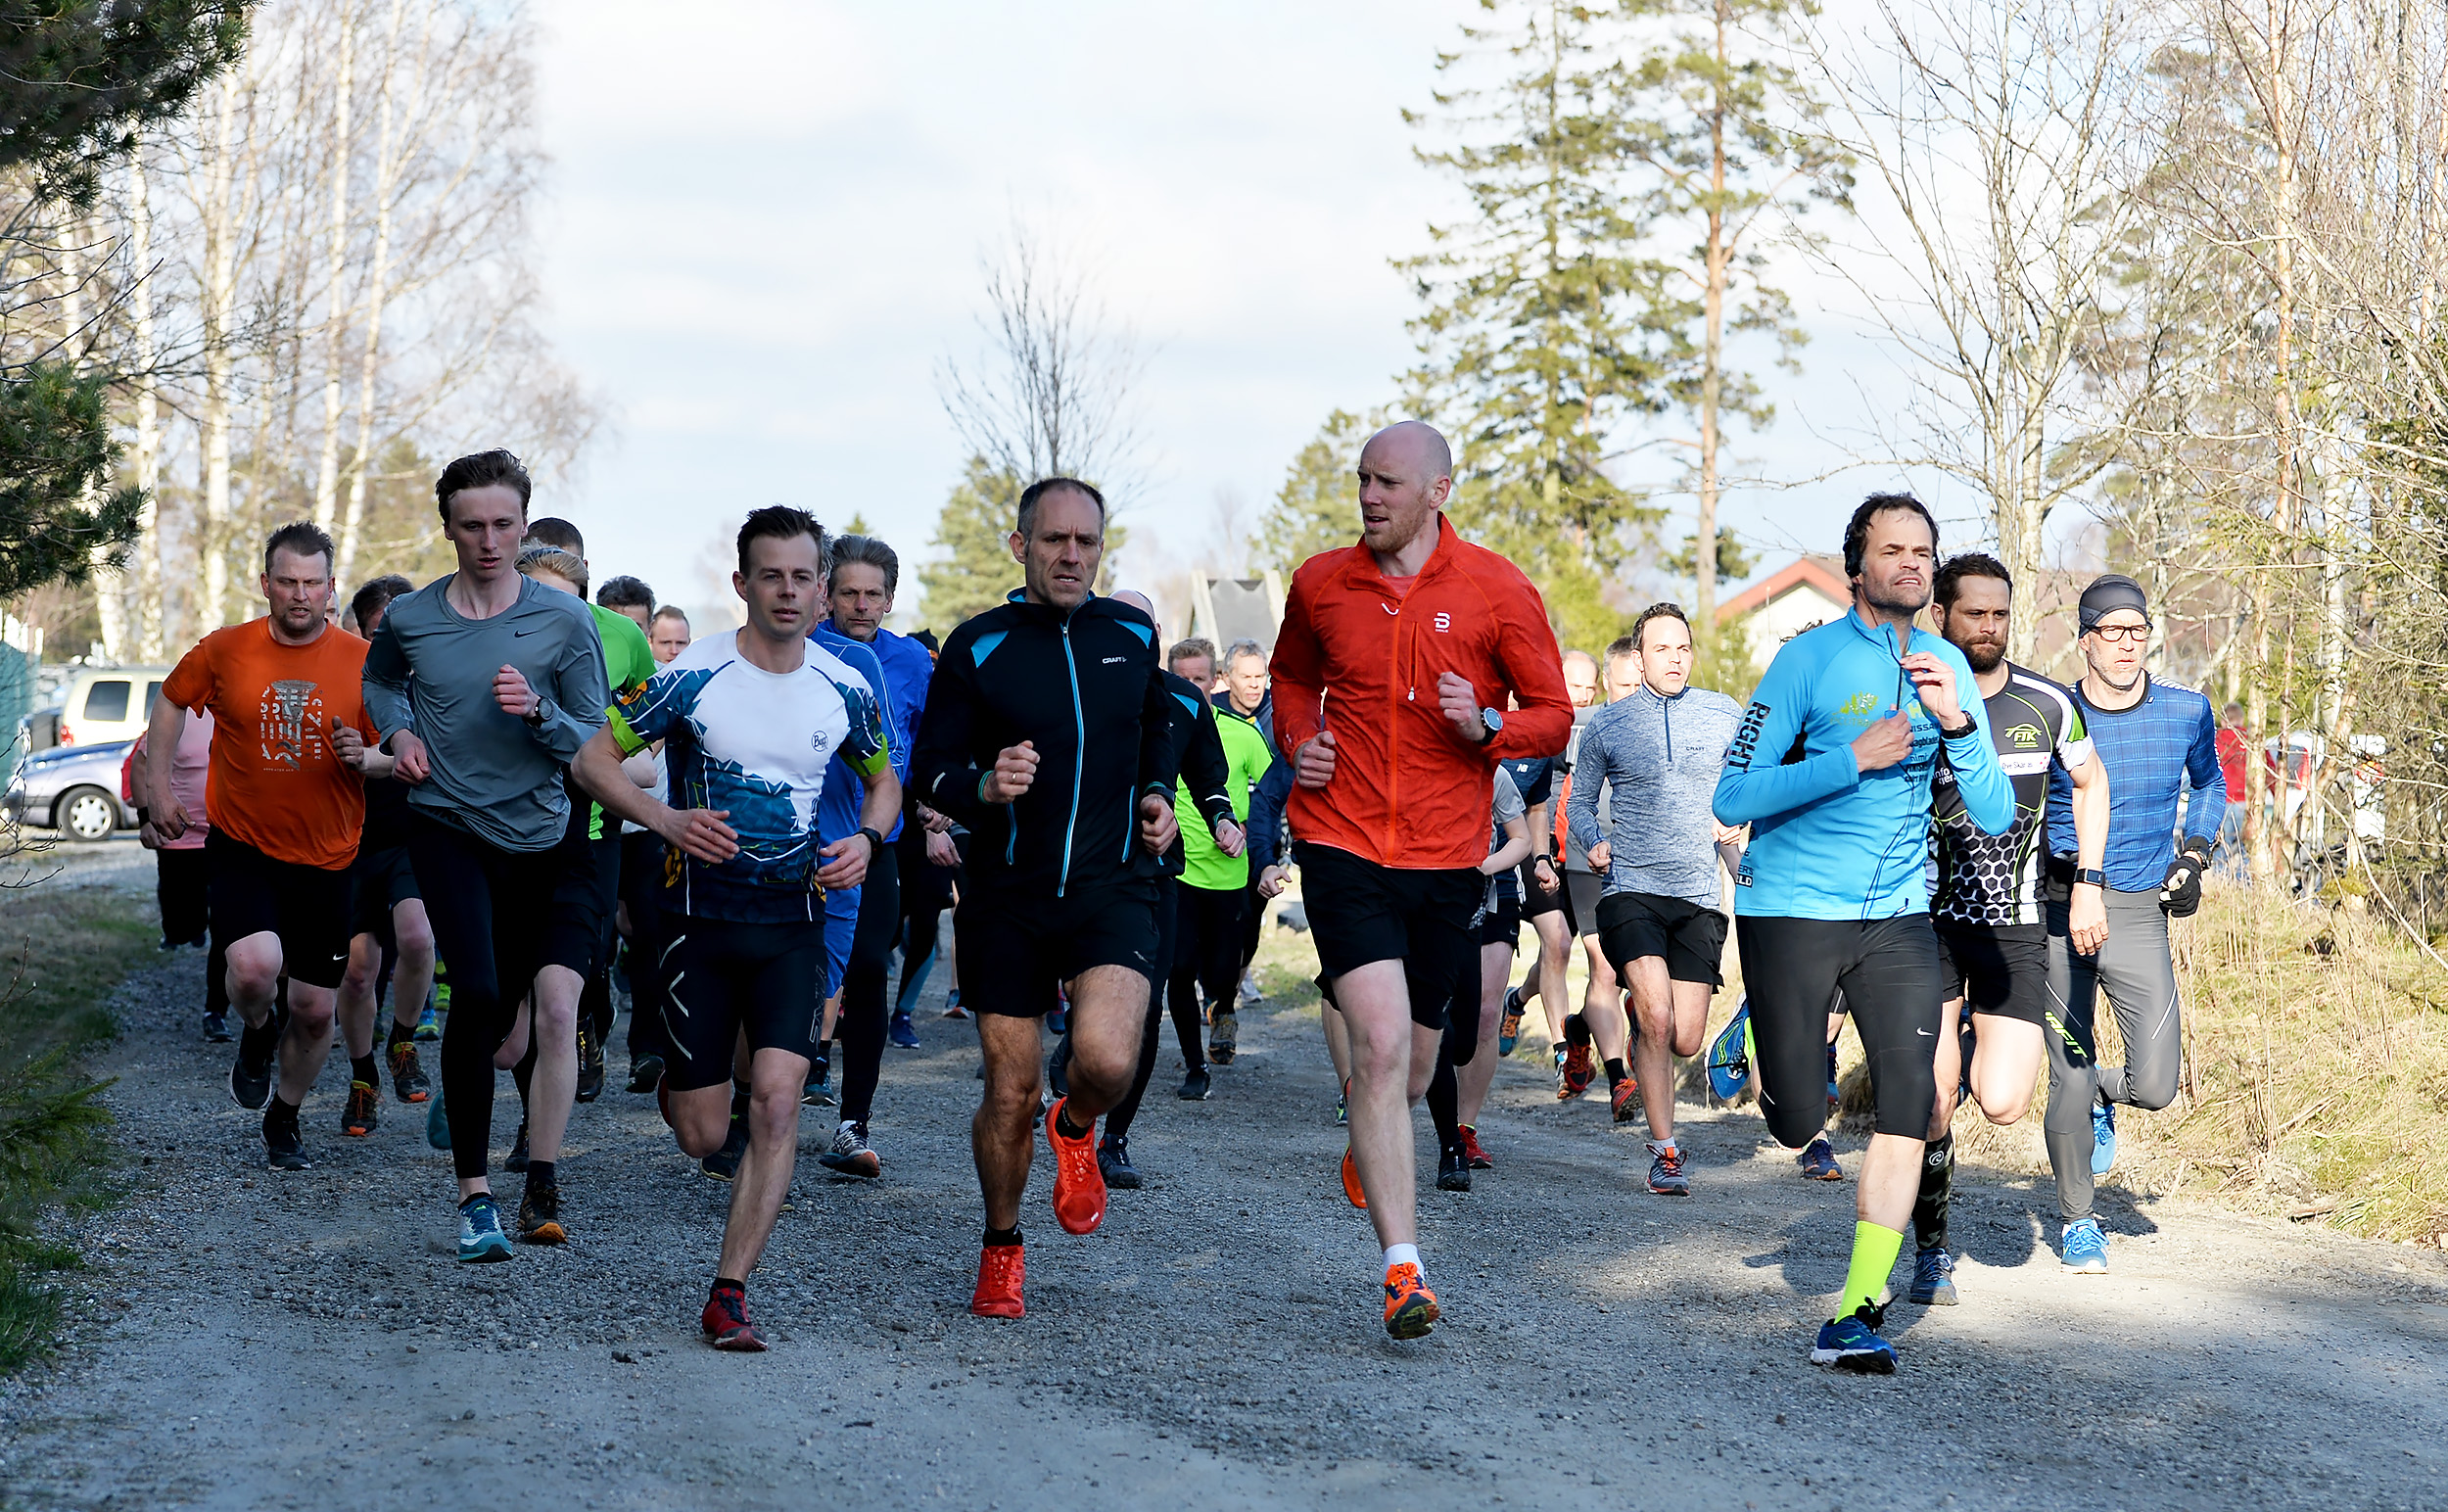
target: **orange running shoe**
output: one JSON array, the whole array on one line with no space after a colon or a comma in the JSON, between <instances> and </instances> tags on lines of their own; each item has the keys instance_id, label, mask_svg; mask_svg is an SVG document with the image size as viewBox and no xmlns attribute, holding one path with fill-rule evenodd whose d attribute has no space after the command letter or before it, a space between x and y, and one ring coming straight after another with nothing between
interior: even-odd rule
<instances>
[{"instance_id":1,"label":"orange running shoe","mask_svg":"<svg viewBox=\"0 0 2448 1512\"><path fill-rule=\"evenodd\" d=\"M1366 1211L1368 1205L1364 1189L1359 1178L1351 1151L1347 1147L1341 1163L1341 1175L1344 1194L1353 1207Z\"/></svg>"},{"instance_id":2,"label":"orange running shoe","mask_svg":"<svg viewBox=\"0 0 2448 1512\"><path fill-rule=\"evenodd\" d=\"M1493 1161L1477 1139L1475 1126L1460 1124L1461 1151L1470 1169L1492 1169Z\"/></svg>"},{"instance_id":3,"label":"orange running shoe","mask_svg":"<svg viewBox=\"0 0 2448 1512\"><path fill-rule=\"evenodd\" d=\"M1385 1326L1390 1337L1400 1340L1421 1338L1430 1333L1439 1317L1439 1310L1434 1295L1424 1283L1417 1263L1405 1262L1389 1268L1384 1285L1386 1297Z\"/></svg>"},{"instance_id":4,"label":"orange running shoe","mask_svg":"<svg viewBox=\"0 0 2448 1512\"><path fill-rule=\"evenodd\" d=\"M744 1288L719 1281L712 1287L701 1316L701 1331L716 1349L739 1352L763 1352L768 1347L747 1316Z\"/></svg>"},{"instance_id":5,"label":"orange running shoe","mask_svg":"<svg viewBox=\"0 0 2448 1512\"><path fill-rule=\"evenodd\" d=\"M978 1278L969 1309L974 1316L1015 1319L1023 1317L1024 1250L1020 1244L1005 1246L987 1246L982 1251Z\"/></svg>"},{"instance_id":6,"label":"orange running shoe","mask_svg":"<svg viewBox=\"0 0 2448 1512\"><path fill-rule=\"evenodd\" d=\"M1576 1014L1566 1017L1567 1052L1560 1071L1558 1101L1571 1101L1584 1094L1592 1083L1594 1073L1591 1034L1582 1016Z\"/></svg>"},{"instance_id":7,"label":"orange running shoe","mask_svg":"<svg viewBox=\"0 0 2448 1512\"><path fill-rule=\"evenodd\" d=\"M1058 1131L1068 1097L1057 1100L1044 1115L1044 1128L1056 1161L1053 1205L1058 1220L1065 1232L1083 1236L1098 1229L1106 1212L1107 1192L1096 1155L1097 1140L1094 1125L1076 1139L1066 1138Z\"/></svg>"},{"instance_id":8,"label":"orange running shoe","mask_svg":"<svg viewBox=\"0 0 2448 1512\"><path fill-rule=\"evenodd\" d=\"M1620 1124L1631 1122L1643 1115L1644 1110L1639 1098L1636 1076L1628 1072L1611 1088L1610 1101L1613 1121Z\"/></svg>"}]
</instances>

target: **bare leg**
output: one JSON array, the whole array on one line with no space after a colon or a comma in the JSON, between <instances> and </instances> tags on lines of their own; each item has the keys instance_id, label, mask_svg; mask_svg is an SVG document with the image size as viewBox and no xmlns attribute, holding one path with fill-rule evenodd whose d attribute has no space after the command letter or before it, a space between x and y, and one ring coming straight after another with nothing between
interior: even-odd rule
<instances>
[{"instance_id":1,"label":"bare leg","mask_svg":"<svg viewBox=\"0 0 2448 1512\"><path fill-rule=\"evenodd\" d=\"M1673 1058L1698 1055L1705 1039L1710 990L1708 984L1671 980L1664 958L1645 957L1628 964L1623 974L1640 1022L1640 1033L1634 1047L1636 1075L1653 1140L1663 1144L1673 1139Z\"/></svg>"},{"instance_id":2,"label":"bare leg","mask_svg":"<svg viewBox=\"0 0 2448 1512\"><path fill-rule=\"evenodd\" d=\"M1348 1029L1342 1015L1332 1004L1320 1003L1322 1028L1339 1085L1349 1081L1351 1063Z\"/></svg>"},{"instance_id":3,"label":"bare leg","mask_svg":"<svg viewBox=\"0 0 2448 1512\"><path fill-rule=\"evenodd\" d=\"M1492 1081L1497 1058L1495 1049L1513 955L1508 947L1498 945L1482 947L1482 1009L1476 1052L1470 1062L1457 1069L1457 1121L1466 1126L1475 1126Z\"/></svg>"},{"instance_id":4,"label":"bare leg","mask_svg":"<svg viewBox=\"0 0 2448 1512\"><path fill-rule=\"evenodd\" d=\"M1134 1079L1150 994L1150 982L1143 973L1123 966L1100 966L1083 972L1070 983L1070 1056L1067 1070L1069 1123L1084 1127L1127 1096Z\"/></svg>"},{"instance_id":5,"label":"bare leg","mask_svg":"<svg viewBox=\"0 0 2448 1512\"><path fill-rule=\"evenodd\" d=\"M1909 1232L1912 1209L1918 1193L1925 1141L1894 1135L1872 1134L1863 1158L1858 1193L1857 1212L1860 1219L1894 1231Z\"/></svg>"},{"instance_id":6,"label":"bare leg","mask_svg":"<svg viewBox=\"0 0 2448 1512\"><path fill-rule=\"evenodd\" d=\"M311 1090L325 1061L332 1041L336 996L335 989L311 986L292 979L288 988L289 1021L280 1043L278 1091L282 1102L298 1107Z\"/></svg>"},{"instance_id":7,"label":"bare leg","mask_svg":"<svg viewBox=\"0 0 2448 1512\"><path fill-rule=\"evenodd\" d=\"M986 1071L980 1108L971 1121L972 1149L989 1229L1008 1230L1016 1227L1035 1142L1034 1124L1039 1099L1041 1018L980 1013L975 1016Z\"/></svg>"},{"instance_id":8,"label":"bare leg","mask_svg":"<svg viewBox=\"0 0 2448 1512\"><path fill-rule=\"evenodd\" d=\"M1410 1109L1421 1097L1434 1070L1440 1035L1413 1023L1403 962L1380 960L1343 974L1333 983L1349 1037L1352 1072L1347 1108L1351 1152L1381 1248L1416 1242L1416 1175Z\"/></svg>"},{"instance_id":9,"label":"bare leg","mask_svg":"<svg viewBox=\"0 0 2448 1512\"><path fill-rule=\"evenodd\" d=\"M530 1085L529 1120L531 1158L543 1162L556 1161L573 1107L577 1077L576 1027L578 1003L586 981L576 972L560 966L546 966L538 972L533 997L537 1058Z\"/></svg>"},{"instance_id":10,"label":"bare leg","mask_svg":"<svg viewBox=\"0 0 2448 1512\"><path fill-rule=\"evenodd\" d=\"M1581 938L1588 964L1588 975L1584 990L1582 1015L1592 1036L1599 1059L1603 1062L1624 1058L1629 1024L1623 996L1612 969L1605 959L1596 934Z\"/></svg>"},{"instance_id":11,"label":"bare leg","mask_svg":"<svg viewBox=\"0 0 2448 1512\"><path fill-rule=\"evenodd\" d=\"M1971 1078L1974 1097L1985 1116L1994 1124L2011 1125L2027 1113L2046 1052L2042 1026L1999 1015L1974 1014L1975 1045ZM1954 1083L1942 1078L1942 1093Z\"/></svg>"},{"instance_id":12,"label":"bare leg","mask_svg":"<svg viewBox=\"0 0 2448 1512\"><path fill-rule=\"evenodd\" d=\"M278 934L266 929L232 942L225 950L226 970L225 987L231 1003L249 1027L260 1027L273 1014L283 959Z\"/></svg>"},{"instance_id":13,"label":"bare leg","mask_svg":"<svg viewBox=\"0 0 2448 1512\"><path fill-rule=\"evenodd\" d=\"M372 1055L381 953L378 937L368 932L352 937L346 974L338 991L335 1011L349 1057L353 1061Z\"/></svg>"},{"instance_id":14,"label":"bare leg","mask_svg":"<svg viewBox=\"0 0 2448 1512\"><path fill-rule=\"evenodd\" d=\"M756 1052L751 1068L750 1139L735 1175L717 1276L744 1282L760 1259L788 1191L795 1165L800 1102L810 1069L807 1059L776 1048Z\"/></svg>"},{"instance_id":15,"label":"bare leg","mask_svg":"<svg viewBox=\"0 0 2448 1512\"><path fill-rule=\"evenodd\" d=\"M1562 911L1537 916L1532 921L1538 940L1538 957L1525 985L1525 994L1535 993L1539 998L1551 1044L1562 1045L1565 1037L1563 1022L1566 1013L1567 974L1572 933L1570 923Z\"/></svg>"},{"instance_id":16,"label":"bare leg","mask_svg":"<svg viewBox=\"0 0 2448 1512\"><path fill-rule=\"evenodd\" d=\"M422 899L408 899L393 907L393 924L397 956L393 984L393 1021L403 1030L412 1030L418 1021L433 983L437 951L430 922Z\"/></svg>"}]
</instances>

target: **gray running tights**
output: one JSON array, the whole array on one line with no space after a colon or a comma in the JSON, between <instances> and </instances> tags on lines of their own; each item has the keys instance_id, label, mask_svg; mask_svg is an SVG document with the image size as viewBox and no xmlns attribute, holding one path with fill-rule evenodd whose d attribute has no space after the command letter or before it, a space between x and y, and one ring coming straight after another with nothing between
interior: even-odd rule
<instances>
[{"instance_id":1,"label":"gray running tights","mask_svg":"<svg viewBox=\"0 0 2448 1512\"><path fill-rule=\"evenodd\" d=\"M2095 957L2073 952L2067 937L2067 904L2053 900L2048 905L2049 1021L2043 1026L2049 1065L2049 1092L2044 1129L2063 1220L2071 1222L2092 1216L2094 1199L2092 1108L2100 1101L2156 1110L2167 1107L2177 1094L2182 1057L2181 1014L2169 944L2169 927L2155 889L2130 892L2105 890L2109 938ZM2125 1064L2109 1065L2096 1063L2095 1012L2099 993L2105 992L2124 1045Z\"/></svg>"}]
</instances>

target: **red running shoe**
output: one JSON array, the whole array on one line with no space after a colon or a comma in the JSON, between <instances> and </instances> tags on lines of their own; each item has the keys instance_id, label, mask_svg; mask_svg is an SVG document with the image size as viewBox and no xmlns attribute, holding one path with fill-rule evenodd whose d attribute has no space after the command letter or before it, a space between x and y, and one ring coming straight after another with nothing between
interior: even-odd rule
<instances>
[{"instance_id":1,"label":"red running shoe","mask_svg":"<svg viewBox=\"0 0 2448 1512\"><path fill-rule=\"evenodd\" d=\"M1431 1332L1440 1315L1435 1296L1425 1285L1418 1264L1406 1262L1389 1268L1384 1286L1386 1299L1385 1326L1390 1337L1402 1340L1421 1338Z\"/></svg>"},{"instance_id":2,"label":"red running shoe","mask_svg":"<svg viewBox=\"0 0 2448 1512\"><path fill-rule=\"evenodd\" d=\"M1024 1247L1016 1245L989 1246L982 1250L978 1278L969 1309L975 1316L1015 1319L1025 1316L1022 1295L1024 1276Z\"/></svg>"},{"instance_id":3,"label":"red running shoe","mask_svg":"<svg viewBox=\"0 0 2448 1512\"><path fill-rule=\"evenodd\" d=\"M1566 1017L1567 1053L1560 1072L1558 1101L1571 1101L1584 1094L1592 1083L1594 1072L1591 1035L1582 1016L1577 1014Z\"/></svg>"},{"instance_id":4,"label":"red running shoe","mask_svg":"<svg viewBox=\"0 0 2448 1512\"><path fill-rule=\"evenodd\" d=\"M768 1347L747 1316L744 1287L718 1281L710 1290L709 1298L701 1314L701 1330L716 1349L738 1352L763 1352Z\"/></svg>"},{"instance_id":5,"label":"red running shoe","mask_svg":"<svg viewBox=\"0 0 2448 1512\"><path fill-rule=\"evenodd\" d=\"M1347 1146L1341 1163L1341 1175L1344 1194L1352 1206L1365 1211L1368 1206L1365 1192L1358 1175L1352 1154Z\"/></svg>"},{"instance_id":6,"label":"red running shoe","mask_svg":"<svg viewBox=\"0 0 2448 1512\"><path fill-rule=\"evenodd\" d=\"M1644 1108L1639 1099L1636 1076L1627 1071L1621 1081L1617 1082L1611 1090L1610 1097L1612 1118L1615 1123L1628 1123L1644 1115Z\"/></svg>"},{"instance_id":7,"label":"red running shoe","mask_svg":"<svg viewBox=\"0 0 2448 1512\"><path fill-rule=\"evenodd\" d=\"M1461 1138L1461 1151L1470 1169L1492 1169L1493 1161L1481 1145L1476 1136L1475 1126L1461 1124L1459 1131Z\"/></svg>"},{"instance_id":8,"label":"red running shoe","mask_svg":"<svg viewBox=\"0 0 2448 1512\"><path fill-rule=\"evenodd\" d=\"M1044 1126L1056 1162L1053 1205L1058 1220L1066 1232L1082 1236L1098 1229L1106 1212L1107 1192L1096 1155L1097 1140L1094 1124L1077 1139L1065 1138L1059 1128L1068 1097L1058 1100L1045 1113Z\"/></svg>"}]
</instances>

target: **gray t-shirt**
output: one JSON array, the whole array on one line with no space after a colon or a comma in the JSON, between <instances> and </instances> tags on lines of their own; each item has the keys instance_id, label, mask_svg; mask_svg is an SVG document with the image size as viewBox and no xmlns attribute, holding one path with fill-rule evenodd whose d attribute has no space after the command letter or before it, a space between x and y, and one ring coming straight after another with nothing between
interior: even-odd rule
<instances>
[{"instance_id":1,"label":"gray t-shirt","mask_svg":"<svg viewBox=\"0 0 2448 1512\"><path fill-rule=\"evenodd\" d=\"M1680 899L1714 910L1721 904L1712 802L1727 750L1741 721L1741 708L1720 691L1688 687L1670 700L1642 685L1600 711L1582 732L1567 818L1571 838L1584 847L1606 836L1612 849L1605 893L1636 892ZM1603 822L1597 811L1600 785L1607 786L1612 802L1611 822Z\"/></svg>"},{"instance_id":2,"label":"gray t-shirt","mask_svg":"<svg viewBox=\"0 0 2448 1512\"><path fill-rule=\"evenodd\" d=\"M364 660L363 702L382 737L409 728L426 746L432 774L408 791L412 809L452 825L500 849L519 852L545 851L563 839L569 809L562 774L588 737L603 725L610 694L594 622L584 600L522 578L520 597L509 609L489 619L468 620L446 600L454 573L392 603ZM493 680L505 664L518 670L543 700L541 724L535 728L498 707Z\"/></svg>"},{"instance_id":3,"label":"gray t-shirt","mask_svg":"<svg viewBox=\"0 0 2448 1512\"><path fill-rule=\"evenodd\" d=\"M1604 706L1577 709L1566 751L1559 763L1559 770L1569 777L1576 772L1583 736L1590 723ZM1588 874L1594 872L1588 861L1585 845L1574 834L1568 826L1564 837L1564 871ZM1607 794L1603 793L1604 771L1593 770L1587 778L1599 808L1599 827L1602 832L1607 827L1611 810ZM1580 781L1576 778L1574 784L1577 791Z\"/></svg>"}]
</instances>

